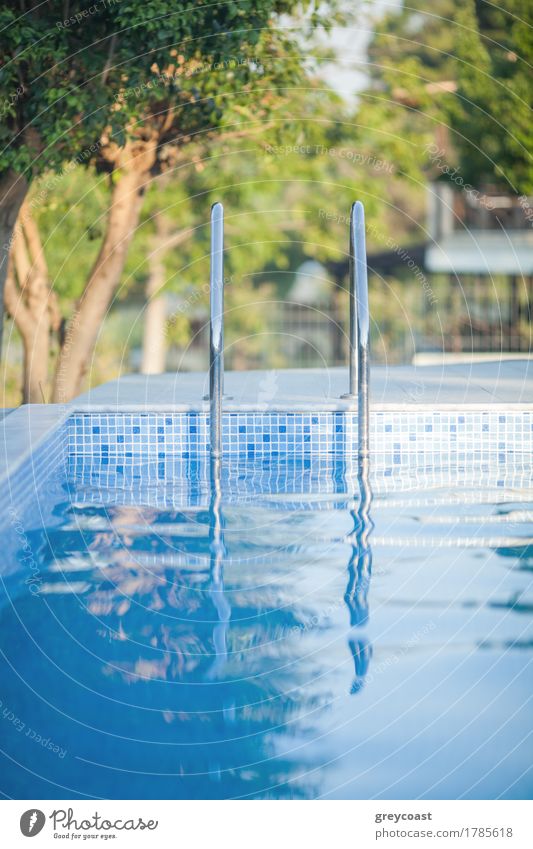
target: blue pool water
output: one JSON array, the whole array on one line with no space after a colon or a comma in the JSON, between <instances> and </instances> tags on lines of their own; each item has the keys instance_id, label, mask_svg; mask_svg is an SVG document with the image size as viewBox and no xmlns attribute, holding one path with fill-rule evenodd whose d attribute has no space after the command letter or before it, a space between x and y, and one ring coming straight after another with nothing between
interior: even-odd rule
<instances>
[{"instance_id":1,"label":"blue pool water","mask_svg":"<svg viewBox=\"0 0 533 849\"><path fill-rule=\"evenodd\" d=\"M530 465L467 467L464 475L449 474L446 468L363 477L342 459L233 459L223 467L219 488L211 489L204 463L167 464L164 480L147 474L151 462L141 457L126 484L110 484L102 458L88 456L52 471L26 506L10 510L2 537L20 567L4 576L0 613L1 741L0 791L12 798L525 798L533 785L530 728L533 498Z\"/></svg>"}]
</instances>

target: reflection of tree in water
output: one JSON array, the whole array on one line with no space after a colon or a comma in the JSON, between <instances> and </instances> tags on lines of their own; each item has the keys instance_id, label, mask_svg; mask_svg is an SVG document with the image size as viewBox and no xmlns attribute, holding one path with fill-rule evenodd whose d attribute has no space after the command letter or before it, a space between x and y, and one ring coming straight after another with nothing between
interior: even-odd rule
<instances>
[{"instance_id":1,"label":"reflection of tree in water","mask_svg":"<svg viewBox=\"0 0 533 849\"><path fill-rule=\"evenodd\" d=\"M523 545L515 545L511 547L500 547L495 549L495 553L499 556L503 557L512 558L518 561L518 569L525 571L533 571L533 544L527 541L525 541Z\"/></svg>"},{"instance_id":2,"label":"reflection of tree in water","mask_svg":"<svg viewBox=\"0 0 533 849\"><path fill-rule=\"evenodd\" d=\"M313 679L324 673L323 659L309 651L309 641L317 638L318 629L308 629L309 610L277 576L287 573L287 554L261 539L253 553L254 575L269 577L252 588L242 582L239 559L226 552L223 494L214 487L209 506L178 510L116 506L62 504L65 522L47 533L27 531L33 551L37 554L47 592L35 599L22 589L12 608L5 606L0 625L0 643L15 670L20 669L35 693L7 669L4 690L6 703L71 752L72 756L39 764L22 735L10 735L11 755L62 786L105 797L212 798L252 794L282 798L316 796L321 781L311 756L304 769L290 742L302 734L302 717L309 740L332 695L328 686L314 686ZM362 488L354 518L346 597L353 629L362 629L368 618L367 598L371 564L368 543L369 489ZM372 650L365 639L352 633L349 642L356 670L352 693L363 683ZM238 579L226 586L224 567L235 569ZM29 640L17 620L19 615L34 641Z\"/></svg>"},{"instance_id":3,"label":"reflection of tree in water","mask_svg":"<svg viewBox=\"0 0 533 849\"><path fill-rule=\"evenodd\" d=\"M48 591L36 600L23 591L14 609L5 607L0 640L15 669L21 668L37 694L45 693L56 711L34 695L13 675L6 677L5 697L25 716L30 709L35 723L83 761L68 759L45 764L42 775L57 773L58 782L99 796L210 797L263 793L272 785L275 798L315 795L314 779L290 783L300 770L294 760L275 752L273 734L291 734L291 726L301 714L318 710L324 697L306 692L306 670L298 668L303 616L287 597L282 605L276 584L253 591L227 591L224 585L224 522L220 505L212 502L210 510L196 512L194 524L185 513L159 515L150 538L139 524L139 511L128 507L114 509L112 528L103 507L77 513L74 507L67 528L51 531L45 543L41 532L31 534L34 551L38 546ZM25 763L24 740L17 734L13 755ZM30 647L16 619L22 619L35 642ZM157 529L173 524L172 536ZM95 764L117 767L118 771L103 769ZM273 567L268 558L257 566Z\"/></svg>"}]
</instances>

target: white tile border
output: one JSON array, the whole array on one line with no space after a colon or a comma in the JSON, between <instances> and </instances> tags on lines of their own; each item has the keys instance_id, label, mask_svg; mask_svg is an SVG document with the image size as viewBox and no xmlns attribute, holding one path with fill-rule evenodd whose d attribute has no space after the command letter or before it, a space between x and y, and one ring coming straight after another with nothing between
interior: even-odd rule
<instances>
[{"instance_id":1,"label":"white tile border","mask_svg":"<svg viewBox=\"0 0 533 849\"><path fill-rule=\"evenodd\" d=\"M69 405L25 405L11 412L0 421L0 436L2 447L0 454L0 481L13 474L73 413L163 413L208 412L209 406L207 402L191 400L190 387L203 387L207 376L203 373L197 374L156 376L154 383L140 376L129 376L96 389L94 393L96 402L89 401L91 392L81 396ZM371 403L371 412L400 413L493 412L533 412L533 391L531 401L518 403L495 401L491 391L481 386L479 376L472 383L472 391L478 398L480 389L487 392L486 402L465 403L460 400L456 403L445 403L438 400L430 404L411 400L407 402L400 401ZM224 406L225 412L285 412L304 413L354 410L354 405L334 397L323 398L310 402L303 391L303 400L294 395L290 401L286 395L277 401L275 395L270 402L259 397L255 402L227 402ZM284 370L277 373L288 385L301 372L302 380L309 382L315 376L329 382L331 375L334 384L341 376L341 370L331 370L323 370ZM161 403L161 390L148 392L148 386L169 386L174 379L187 385L183 393L186 400L182 403ZM227 374L237 386L249 387L250 382L255 384L262 373L243 372ZM391 384L411 372L403 367L392 367L386 371ZM119 387L125 387L122 397L135 393L146 399L142 402L118 401ZM513 373L499 378L502 385L508 380L510 387L516 378ZM464 385L458 388L458 399L464 394ZM159 400L151 404L148 395ZM140 383L144 381L145 390L141 392ZM417 379L422 369L416 369ZM447 374L443 371L443 379L447 379ZM491 383L486 374L483 379ZM112 402L114 392L117 400ZM522 377L527 380L527 371Z\"/></svg>"}]
</instances>

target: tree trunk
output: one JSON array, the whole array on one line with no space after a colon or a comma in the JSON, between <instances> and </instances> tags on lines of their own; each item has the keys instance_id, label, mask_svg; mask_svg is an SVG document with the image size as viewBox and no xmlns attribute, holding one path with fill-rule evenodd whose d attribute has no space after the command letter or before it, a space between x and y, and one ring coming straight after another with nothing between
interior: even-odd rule
<instances>
[{"instance_id":1,"label":"tree trunk","mask_svg":"<svg viewBox=\"0 0 533 849\"><path fill-rule=\"evenodd\" d=\"M153 240L151 252L149 258L149 274L145 292L146 296L146 304L144 316L143 348L141 370L141 374L159 374L164 372L166 361L166 298L162 291L165 281L165 270L163 258L164 239L166 232L162 216L158 214L155 218L156 234Z\"/></svg>"},{"instance_id":2,"label":"tree trunk","mask_svg":"<svg viewBox=\"0 0 533 849\"><path fill-rule=\"evenodd\" d=\"M151 276L146 287L147 304L145 308L141 374L159 374L165 372L166 358L166 317L167 307L165 294L151 294L153 278ZM157 292L160 286L155 291Z\"/></svg>"},{"instance_id":3,"label":"tree trunk","mask_svg":"<svg viewBox=\"0 0 533 849\"><path fill-rule=\"evenodd\" d=\"M9 170L0 177L0 353L1 353L3 329L4 293L9 260L9 256L13 234L18 214L28 190L28 183L25 177Z\"/></svg>"},{"instance_id":4,"label":"tree trunk","mask_svg":"<svg viewBox=\"0 0 533 849\"><path fill-rule=\"evenodd\" d=\"M171 223L159 212L154 218L156 232L152 244L152 250L149 256L149 275L145 291L147 302L145 309L141 374L158 374L164 372L166 363L167 342L166 319L166 298L162 291L166 281L163 257L164 253L186 242L192 236L192 231L188 230L171 233Z\"/></svg>"},{"instance_id":5,"label":"tree trunk","mask_svg":"<svg viewBox=\"0 0 533 849\"><path fill-rule=\"evenodd\" d=\"M146 144L128 145L122 150L119 165L120 175L114 185L104 240L79 303L69 323L65 339L58 360L54 384L53 401L61 403L68 401L79 392L82 380L87 370L99 331L121 277L130 243L139 220L145 188L150 179L150 169L154 161L156 152L155 143L151 145Z\"/></svg>"},{"instance_id":6,"label":"tree trunk","mask_svg":"<svg viewBox=\"0 0 533 849\"><path fill-rule=\"evenodd\" d=\"M9 266L5 286L5 304L19 331L22 339L24 356L23 372L22 403L40 403L46 400L50 345L50 315L48 310L47 289L42 293L44 297L41 301L36 294L31 300L31 308L23 294L16 286L13 269Z\"/></svg>"},{"instance_id":7,"label":"tree trunk","mask_svg":"<svg viewBox=\"0 0 533 849\"><path fill-rule=\"evenodd\" d=\"M14 233L11 256L5 286L5 301L7 309L13 318L22 338L24 352L23 403L40 403L46 400L50 349L50 330L58 327L58 312L54 293L50 291L47 266L38 230L29 210L23 206L21 210L21 218Z\"/></svg>"},{"instance_id":8,"label":"tree trunk","mask_svg":"<svg viewBox=\"0 0 533 849\"><path fill-rule=\"evenodd\" d=\"M47 399L46 394L47 389L49 356L50 347L48 327L37 324L32 335L22 335L24 352L24 368L23 403L46 403Z\"/></svg>"},{"instance_id":9,"label":"tree trunk","mask_svg":"<svg viewBox=\"0 0 533 849\"><path fill-rule=\"evenodd\" d=\"M50 290L48 270L37 226L32 216L29 214L24 217L23 229L32 263L29 275L29 281L27 297L27 303L34 322L33 333L28 345L25 344L24 401L28 403L36 403L46 401L50 348L51 313L54 297Z\"/></svg>"}]
</instances>

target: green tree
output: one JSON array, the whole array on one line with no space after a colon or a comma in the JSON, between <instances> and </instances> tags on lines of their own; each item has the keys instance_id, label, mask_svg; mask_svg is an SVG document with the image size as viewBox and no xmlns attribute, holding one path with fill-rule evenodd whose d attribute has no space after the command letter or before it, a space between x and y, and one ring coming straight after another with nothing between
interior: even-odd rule
<instances>
[{"instance_id":1,"label":"green tree","mask_svg":"<svg viewBox=\"0 0 533 849\"><path fill-rule=\"evenodd\" d=\"M226 275L230 281L226 293L228 340L240 336L239 353L254 356L257 344L266 346L266 339L251 340L252 333L267 330L272 311L260 302L285 297L287 287L295 280L291 272L306 259L339 260L348 249L347 219L353 198L360 197L366 201L369 222L375 222L379 209L378 197L396 183L392 163L374 157L368 139L364 143L353 116L339 98L316 80L303 91L292 93L290 118L281 117L257 135L243 139L224 139L204 151L198 148L187 165L179 168L179 181L172 173L157 181L144 208L145 220L132 246L131 256L139 259L131 274L146 281L146 298L143 370L149 373L163 371L166 345L174 340L186 345L191 335L190 319L208 302L209 207L215 200L223 200L226 208ZM182 306L167 322L165 300L169 290L181 295ZM259 285L260 280L286 279L287 285L276 290Z\"/></svg>"},{"instance_id":2,"label":"green tree","mask_svg":"<svg viewBox=\"0 0 533 849\"><path fill-rule=\"evenodd\" d=\"M460 171L463 182L478 186L493 183L526 195L533 191L533 168L530 125L531 107L530 67L533 62L533 8L526 0L512 0L503 8L481 0L438 0L429 7L420 0L414 0L378 21L369 49L371 85L362 95L361 122L381 133L381 145L393 153L401 171L410 176L429 174L434 178L448 179L440 169L434 168L427 152L430 144L435 144Z\"/></svg>"},{"instance_id":3,"label":"green tree","mask_svg":"<svg viewBox=\"0 0 533 849\"><path fill-rule=\"evenodd\" d=\"M0 94L5 116L0 163L0 242L1 246L0 291L8 278L10 310L23 336L27 363L34 376L27 382L26 400L40 400L47 375L46 340L53 322L51 305L40 303L46 287L33 285L27 273L36 265L27 230L35 216L35 195L23 206L30 180L51 170L60 176L77 164L92 165L108 176L111 191L110 206L99 249L75 311L63 335L54 380L53 399L65 401L78 391L101 323L118 284L133 233L138 222L146 189L153 177L173 164L180 150L194 139L217 133L244 133L262 124L283 100L283 90L305 77L306 68L301 56L301 35L333 20L333 3L319 4L305 0L243 0L235 2L183 4L162 0L148 4L141 0L107 0L91 5L50 0L24 11L5 4L0 7L0 49L3 60ZM14 262L8 275L8 253L18 240L20 254L26 251L26 265ZM298 16L299 31L290 29L279 17L290 12ZM21 207L24 214L14 223Z\"/></svg>"},{"instance_id":4,"label":"green tree","mask_svg":"<svg viewBox=\"0 0 533 849\"><path fill-rule=\"evenodd\" d=\"M469 0L459 6L456 13L457 93L450 105L449 113L460 167L466 182L480 186L489 183L500 185L514 193L533 194L533 158L531 124L533 97L531 81L531 67L533 63L533 5L525 0L511 0L502 8L486 2Z\"/></svg>"},{"instance_id":5,"label":"green tree","mask_svg":"<svg viewBox=\"0 0 533 849\"><path fill-rule=\"evenodd\" d=\"M366 201L369 249L383 249L390 233L398 234L397 221L391 213L396 202L405 204L411 190L393 161L380 158L380 134L368 130L342 101L316 77L290 92L291 110L279 109L253 131L226 133L206 144L194 141L150 186L111 307L127 300L139 310L126 338L112 337L117 368L126 347L144 335L143 368L149 372L163 370L167 347L188 345L208 304L209 254L209 209L212 202L223 199L226 210L226 274L232 283L227 288L227 338L234 360L250 362L263 354L269 340L253 335L267 330L278 309L263 302L283 299L294 279L293 271L307 258L325 262L343 260L348 248L348 212L355 197ZM101 236L109 190L102 175L89 178L79 167L54 191L49 203L38 210L38 221L49 266L49 276L64 316L69 314L82 291ZM114 319L99 336L90 380L103 379L97 363L110 361L110 334ZM181 300L181 306L170 313L169 293ZM343 294L332 290L331 297L342 308ZM258 284L277 279L277 287ZM143 290L147 306L142 310Z\"/></svg>"}]
</instances>

